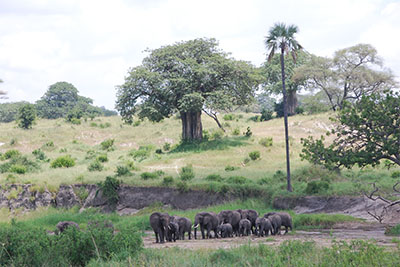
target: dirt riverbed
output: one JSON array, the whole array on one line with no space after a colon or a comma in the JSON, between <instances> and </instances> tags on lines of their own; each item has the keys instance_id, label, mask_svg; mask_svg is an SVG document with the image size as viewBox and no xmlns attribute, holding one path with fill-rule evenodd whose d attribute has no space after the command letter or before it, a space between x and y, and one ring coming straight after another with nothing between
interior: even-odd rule
<instances>
[{"instance_id":1,"label":"dirt riverbed","mask_svg":"<svg viewBox=\"0 0 400 267\"><path fill-rule=\"evenodd\" d=\"M147 235L143 238L145 248L167 248L176 247L188 249L217 249L221 248L226 249L237 247L243 245L249 244L253 245L264 244L272 246L278 246L283 242L287 240L292 240L311 241L315 242L318 247L328 247L337 242L344 241L349 242L356 239L373 241L378 245L390 248L394 248L398 245L392 240L396 239L399 240L399 237L388 236L384 234L385 229L382 225L376 224L350 223L338 225L332 229L319 229L303 231L299 230L289 234L264 237L258 237L254 236L211 239L206 239L188 240L186 236L184 240L178 240L175 242L169 242L161 244L155 243L155 237L153 232L146 232ZM198 232L198 238L200 236Z\"/></svg>"}]
</instances>

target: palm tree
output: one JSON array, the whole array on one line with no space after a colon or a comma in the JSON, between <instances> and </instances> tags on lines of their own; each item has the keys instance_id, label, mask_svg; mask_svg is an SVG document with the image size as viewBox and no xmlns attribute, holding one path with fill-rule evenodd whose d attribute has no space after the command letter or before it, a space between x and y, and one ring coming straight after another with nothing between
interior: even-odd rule
<instances>
[{"instance_id":1,"label":"palm tree","mask_svg":"<svg viewBox=\"0 0 400 267\"><path fill-rule=\"evenodd\" d=\"M289 142L288 127L287 93L285 86L285 73L284 58L285 54L290 54L296 62L296 51L302 49L302 47L294 38L294 34L298 32L298 27L294 25L287 26L283 23L277 23L269 30L269 34L264 41L268 51L269 51L268 62L270 62L274 55L279 48L281 53L280 56L283 95L284 117L286 149L287 176L287 189L290 193L293 191L291 183L290 170Z\"/></svg>"}]
</instances>

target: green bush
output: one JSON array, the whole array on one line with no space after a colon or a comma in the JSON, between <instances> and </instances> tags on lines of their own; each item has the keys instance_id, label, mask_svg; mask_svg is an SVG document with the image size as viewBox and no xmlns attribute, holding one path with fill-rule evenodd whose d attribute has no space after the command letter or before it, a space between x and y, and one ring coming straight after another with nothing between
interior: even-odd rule
<instances>
[{"instance_id":1,"label":"green bush","mask_svg":"<svg viewBox=\"0 0 400 267\"><path fill-rule=\"evenodd\" d=\"M171 144L167 142L165 144L164 142L163 149L165 151L169 151L171 148Z\"/></svg>"},{"instance_id":2,"label":"green bush","mask_svg":"<svg viewBox=\"0 0 400 267\"><path fill-rule=\"evenodd\" d=\"M102 190L103 194L111 205L116 205L119 199L118 190L121 184L121 181L116 178L111 176L107 176L104 182L102 182L98 183L99 188Z\"/></svg>"},{"instance_id":3,"label":"green bush","mask_svg":"<svg viewBox=\"0 0 400 267\"><path fill-rule=\"evenodd\" d=\"M390 235L396 235L400 236L400 224L399 224L395 225L396 226L386 228L385 233L385 234Z\"/></svg>"},{"instance_id":4,"label":"green bush","mask_svg":"<svg viewBox=\"0 0 400 267\"><path fill-rule=\"evenodd\" d=\"M100 143L102 150L105 150L110 151L114 150L114 139L107 139Z\"/></svg>"},{"instance_id":5,"label":"green bush","mask_svg":"<svg viewBox=\"0 0 400 267\"><path fill-rule=\"evenodd\" d=\"M183 181L188 181L192 180L195 176L192 165L187 165L183 167L182 167L179 173L180 179Z\"/></svg>"},{"instance_id":6,"label":"green bush","mask_svg":"<svg viewBox=\"0 0 400 267\"><path fill-rule=\"evenodd\" d=\"M249 158L254 161L260 158L260 151L253 151L249 153Z\"/></svg>"},{"instance_id":7,"label":"green bush","mask_svg":"<svg viewBox=\"0 0 400 267\"><path fill-rule=\"evenodd\" d=\"M260 120L263 121L267 121L272 119L273 118L272 114L273 116L273 111L271 110L264 109L261 111L261 115Z\"/></svg>"},{"instance_id":8,"label":"green bush","mask_svg":"<svg viewBox=\"0 0 400 267\"><path fill-rule=\"evenodd\" d=\"M179 181L176 185L179 192L184 193L188 192L189 191L189 187L187 183L184 181Z\"/></svg>"},{"instance_id":9,"label":"green bush","mask_svg":"<svg viewBox=\"0 0 400 267\"><path fill-rule=\"evenodd\" d=\"M235 120L236 116L233 114L225 114L223 117L224 120L227 121L231 121Z\"/></svg>"},{"instance_id":10,"label":"green bush","mask_svg":"<svg viewBox=\"0 0 400 267\"><path fill-rule=\"evenodd\" d=\"M133 157L134 160L142 161L146 159L150 156L152 149L153 151L153 146L149 145L147 146L140 146L138 150L134 150L129 153L129 155Z\"/></svg>"},{"instance_id":11,"label":"green bush","mask_svg":"<svg viewBox=\"0 0 400 267\"><path fill-rule=\"evenodd\" d=\"M140 173L142 174L140 175L143 180L154 179L158 179L160 175L156 172L142 172L144 173Z\"/></svg>"},{"instance_id":12,"label":"green bush","mask_svg":"<svg viewBox=\"0 0 400 267\"><path fill-rule=\"evenodd\" d=\"M116 175L118 176L122 176L131 175L131 174L130 170L128 166L120 165L118 167L117 165L116 171Z\"/></svg>"},{"instance_id":13,"label":"green bush","mask_svg":"<svg viewBox=\"0 0 400 267\"><path fill-rule=\"evenodd\" d=\"M218 174L211 174L206 177L204 178L208 181L212 181L221 182L223 181L223 178Z\"/></svg>"},{"instance_id":14,"label":"green bush","mask_svg":"<svg viewBox=\"0 0 400 267\"><path fill-rule=\"evenodd\" d=\"M391 176L393 179L397 179L400 178L400 171L394 171L391 175Z\"/></svg>"},{"instance_id":15,"label":"green bush","mask_svg":"<svg viewBox=\"0 0 400 267\"><path fill-rule=\"evenodd\" d=\"M21 156L21 152L17 150L13 149L6 151L2 156L2 157L4 160L14 158Z\"/></svg>"},{"instance_id":16,"label":"green bush","mask_svg":"<svg viewBox=\"0 0 400 267\"><path fill-rule=\"evenodd\" d=\"M50 167L53 168L58 168L67 167L65 168L73 167L75 164L75 160L69 155L64 155L66 156L61 156L57 158L50 163Z\"/></svg>"},{"instance_id":17,"label":"green bush","mask_svg":"<svg viewBox=\"0 0 400 267\"><path fill-rule=\"evenodd\" d=\"M244 184L250 181L250 180L242 176L233 176L229 177L226 181L226 182L234 184Z\"/></svg>"},{"instance_id":18,"label":"green bush","mask_svg":"<svg viewBox=\"0 0 400 267\"><path fill-rule=\"evenodd\" d=\"M236 136L240 135L240 130L238 127L234 129L233 128L232 135Z\"/></svg>"},{"instance_id":19,"label":"green bush","mask_svg":"<svg viewBox=\"0 0 400 267\"><path fill-rule=\"evenodd\" d=\"M69 122L75 125L80 125L81 124L81 120L77 118L71 118Z\"/></svg>"},{"instance_id":20,"label":"green bush","mask_svg":"<svg viewBox=\"0 0 400 267\"><path fill-rule=\"evenodd\" d=\"M325 192L329 189L330 186L328 182L326 181L312 181L308 183L306 188L305 191L306 194L317 194Z\"/></svg>"},{"instance_id":21,"label":"green bush","mask_svg":"<svg viewBox=\"0 0 400 267\"><path fill-rule=\"evenodd\" d=\"M32 153L36 158L37 160L42 161L48 161L48 160L44 152L39 148L40 149L33 150Z\"/></svg>"},{"instance_id":22,"label":"green bush","mask_svg":"<svg viewBox=\"0 0 400 267\"><path fill-rule=\"evenodd\" d=\"M171 176L167 176L163 178L162 184L166 186L172 185L174 182L174 178Z\"/></svg>"},{"instance_id":23,"label":"green bush","mask_svg":"<svg viewBox=\"0 0 400 267\"><path fill-rule=\"evenodd\" d=\"M25 174L27 172L27 168L25 166L16 164L17 165L12 165L9 170L10 172L20 174Z\"/></svg>"},{"instance_id":24,"label":"green bush","mask_svg":"<svg viewBox=\"0 0 400 267\"><path fill-rule=\"evenodd\" d=\"M99 155L96 159L98 161L104 163L104 162L108 162L108 158L107 154L103 154Z\"/></svg>"},{"instance_id":25,"label":"green bush","mask_svg":"<svg viewBox=\"0 0 400 267\"><path fill-rule=\"evenodd\" d=\"M211 139L216 140L218 140L222 139L223 135L224 137L224 132L220 129L213 131L211 135Z\"/></svg>"},{"instance_id":26,"label":"green bush","mask_svg":"<svg viewBox=\"0 0 400 267\"><path fill-rule=\"evenodd\" d=\"M250 158L249 157L245 157L247 158L244 158L243 163L245 165L249 163L250 162Z\"/></svg>"},{"instance_id":27,"label":"green bush","mask_svg":"<svg viewBox=\"0 0 400 267\"><path fill-rule=\"evenodd\" d=\"M89 164L88 169L91 172L95 171L99 171L99 172L103 170L104 168L104 167L101 162L100 162L96 160L94 161L93 162Z\"/></svg>"},{"instance_id":28,"label":"green bush","mask_svg":"<svg viewBox=\"0 0 400 267\"><path fill-rule=\"evenodd\" d=\"M225 171L227 172L231 171L235 171L235 170L239 169L239 167L235 167L230 165L228 165L225 167Z\"/></svg>"},{"instance_id":29,"label":"green bush","mask_svg":"<svg viewBox=\"0 0 400 267\"><path fill-rule=\"evenodd\" d=\"M245 131L243 134L245 137L251 137L252 136L252 132L250 128L251 127L247 127L246 133Z\"/></svg>"},{"instance_id":30,"label":"green bush","mask_svg":"<svg viewBox=\"0 0 400 267\"><path fill-rule=\"evenodd\" d=\"M159 148L155 150L155 153L158 154L162 154L163 152L161 151L163 150Z\"/></svg>"},{"instance_id":31,"label":"green bush","mask_svg":"<svg viewBox=\"0 0 400 267\"><path fill-rule=\"evenodd\" d=\"M260 139L259 144L265 147L271 147L273 144L273 138L271 137L268 137Z\"/></svg>"},{"instance_id":32,"label":"green bush","mask_svg":"<svg viewBox=\"0 0 400 267\"><path fill-rule=\"evenodd\" d=\"M40 168L38 164L35 162L30 160L25 156L19 155L21 156L15 156L11 157L8 161L3 164L0 164L0 173L10 172L12 167L12 166L16 165L19 166L23 166L25 167L27 172L30 171L32 171ZM14 169L15 171L17 170L15 169Z\"/></svg>"}]
</instances>

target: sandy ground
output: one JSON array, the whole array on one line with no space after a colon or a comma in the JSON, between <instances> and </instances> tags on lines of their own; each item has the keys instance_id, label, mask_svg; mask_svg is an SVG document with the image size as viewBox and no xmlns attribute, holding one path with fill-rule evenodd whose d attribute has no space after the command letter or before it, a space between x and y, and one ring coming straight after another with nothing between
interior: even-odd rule
<instances>
[{"instance_id":1,"label":"sandy ground","mask_svg":"<svg viewBox=\"0 0 400 267\"><path fill-rule=\"evenodd\" d=\"M178 240L175 242L169 242L162 244L155 243L155 237L153 232L147 232L147 234L144 238L144 246L147 248L165 248L176 247L188 249L216 249L221 248L226 249L248 244L254 245L265 244L273 246L277 246L287 240L314 241L318 247L327 247L338 241L346 241L348 242L354 239L371 240L382 246L393 248L397 246L393 241L394 236L388 236L384 235L385 228L380 225L356 225L352 224L345 228L326 229L322 229L306 231L297 231L293 234L277 236L260 237L250 236L246 237L220 238L216 239Z\"/></svg>"}]
</instances>

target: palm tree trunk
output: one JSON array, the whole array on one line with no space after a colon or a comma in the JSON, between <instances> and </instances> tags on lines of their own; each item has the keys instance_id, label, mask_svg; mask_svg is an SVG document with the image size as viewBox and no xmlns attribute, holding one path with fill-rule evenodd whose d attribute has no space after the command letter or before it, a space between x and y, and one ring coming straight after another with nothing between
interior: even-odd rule
<instances>
[{"instance_id":1,"label":"palm tree trunk","mask_svg":"<svg viewBox=\"0 0 400 267\"><path fill-rule=\"evenodd\" d=\"M284 53L285 51L283 45L281 48L281 53L280 57L281 65L282 85L283 89L283 99L284 119L285 134L286 152L287 173L287 190L290 192L294 191L292 189L290 171L290 163L289 144L288 123L288 111L287 98L287 94L285 84L285 75L284 68L285 70L284 61Z\"/></svg>"}]
</instances>

